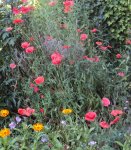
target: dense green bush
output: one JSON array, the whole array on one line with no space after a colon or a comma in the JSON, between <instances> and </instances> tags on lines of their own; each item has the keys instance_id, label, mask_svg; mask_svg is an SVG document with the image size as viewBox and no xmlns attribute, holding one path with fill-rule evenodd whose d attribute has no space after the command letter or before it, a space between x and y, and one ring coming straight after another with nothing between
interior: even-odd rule
<instances>
[{"instance_id":1,"label":"dense green bush","mask_svg":"<svg viewBox=\"0 0 131 150\"><path fill-rule=\"evenodd\" d=\"M81 12L83 12L79 14L82 14L86 12L87 15L81 15L80 18L81 19L85 21L87 22L84 22L88 27L89 23L87 21L88 17L90 20L90 26L92 25L101 30L102 31L104 36L103 39L104 41L104 38L108 39L111 44L115 46L118 46L118 42L119 44L123 44L128 36L129 29L131 28L130 24L131 20L130 15L131 14L130 1L126 0L87 0L83 0L79 2L83 5L81 5ZM81 23L81 21L79 22ZM83 23L83 21L82 22Z\"/></svg>"}]
</instances>

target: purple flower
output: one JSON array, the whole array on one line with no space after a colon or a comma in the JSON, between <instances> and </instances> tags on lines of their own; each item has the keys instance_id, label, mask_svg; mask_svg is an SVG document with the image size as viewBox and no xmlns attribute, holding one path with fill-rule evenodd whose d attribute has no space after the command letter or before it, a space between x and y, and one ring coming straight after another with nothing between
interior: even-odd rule
<instances>
[{"instance_id":1,"label":"purple flower","mask_svg":"<svg viewBox=\"0 0 131 150\"><path fill-rule=\"evenodd\" d=\"M11 130L15 128L16 127L16 123L15 122L11 122L9 125L9 126Z\"/></svg>"},{"instance_id":2,"label":"purple flower","mask_svg":"<svg viewBox=\"0 0 131 150\"><path fill-rule=\"evenodd\" d=\"M17 123L17 124L21 122L21 119L18 115L15 119Z\"/></svg>"},{"instance_id":3,"label":"purple flower","mask_svg":"<svg viewBox=\"0 0 131 150\"><path fill-rule=\"evenodd\" d=\"M41 142L45 143L48 142L48 137L45 135L44 134L41 138Z\"/></svg>"}]
</instances>

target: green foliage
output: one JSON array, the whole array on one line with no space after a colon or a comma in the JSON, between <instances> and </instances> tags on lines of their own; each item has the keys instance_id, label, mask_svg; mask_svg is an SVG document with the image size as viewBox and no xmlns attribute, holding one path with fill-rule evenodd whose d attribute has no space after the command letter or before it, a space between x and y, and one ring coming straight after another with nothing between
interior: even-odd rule
<instances>
[{"instance_id":1,"label":"green foliage","mask_svg":"<svg viewBox=\"0 0 131 150\"><path fill-rule=\"evenodd\" d=\"M96 0L89 0L83 1L85 0L79 2L83 4L82 6L83 6L81 10L82 14L86 12L87 10L87 14L85 17L83 14L82 18L84 18L81 20L87 20L87 18L89 18L91 23L90 22L90 27L92 23L92 25L101 30L106 37L106 39L108 38L110 43L114 45L114 46L118 46L118 44L124 43L128 36L128 30L131 28L130 23L131 22L130 15L131 12L130 7L130 1L124 0L102 0L104 1ZM85 22L85 25L89 26L89 23Z\"/></svg>"}]
</instances>

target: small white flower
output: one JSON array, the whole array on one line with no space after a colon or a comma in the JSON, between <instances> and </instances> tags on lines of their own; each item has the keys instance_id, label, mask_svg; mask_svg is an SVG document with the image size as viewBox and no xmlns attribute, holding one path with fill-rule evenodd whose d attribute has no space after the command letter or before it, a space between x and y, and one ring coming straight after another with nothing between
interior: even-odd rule
<instances>
[{"instance_id":1,"label":"small white flower","mask_svg":"<svg viewBox=\"0 0 131 150\"><path fill-rule=\"evenodd\" d=\"M65 126L66 125L66 121L62 120L60 123Z\"/></svg>"},{"instance_id":2,"label":"small white flower","mask_svg":"<svg viewBox=\"0 0 131 150\"><path fill-rule=\"evenodd\" d=\"M91 146L92 146L96 144L98 142L94 141L91 141L87 144Z\"/></svg>"}]
</instances>

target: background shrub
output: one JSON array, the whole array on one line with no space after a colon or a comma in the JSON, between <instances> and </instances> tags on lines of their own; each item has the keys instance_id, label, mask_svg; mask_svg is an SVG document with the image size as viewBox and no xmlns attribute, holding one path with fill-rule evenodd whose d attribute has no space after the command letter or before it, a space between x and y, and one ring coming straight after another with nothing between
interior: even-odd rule
<instances>
[{"instance_id":1,"label":"background shrub","mask_svg":"<svg viewBox=\"0 0 131 150\"><path fill-rule=\"evenodd\" d=\"M79 14L88 14L86 15L80 16L80 19L84 20L87 27L89 24L87 21L88 17L90 20L90 26L93 25L95 25L95 27L101 30L103 34L102 40L103 39L104 41L104 38L108 39L111 44L117 47L119 42L119 44L123 44L127 38L129 33L128 34L130 27L131 29L130 23L131 21L130 16L131 10L130 6L130 2L126 0L115 0L117 1L109 0L85 0L87 1L82 0L81 2L80 0L81 6L81 12L83 12ZM81 24L81 21L80 22Z\"/></svg>"}]
</instances>

